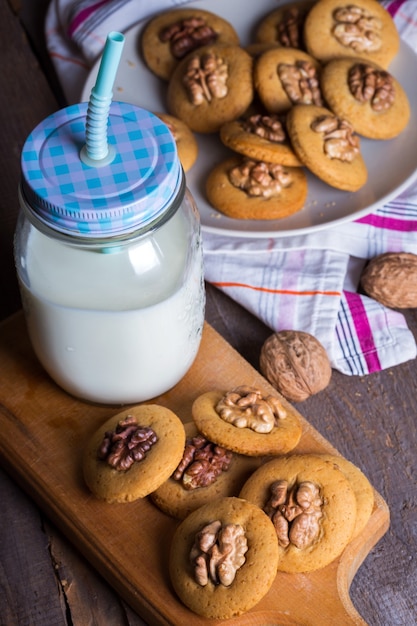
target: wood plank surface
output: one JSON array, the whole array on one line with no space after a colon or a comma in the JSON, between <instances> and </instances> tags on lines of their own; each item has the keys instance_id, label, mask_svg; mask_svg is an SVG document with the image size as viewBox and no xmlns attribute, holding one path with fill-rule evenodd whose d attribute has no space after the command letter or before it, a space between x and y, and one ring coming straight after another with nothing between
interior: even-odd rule
<instances>
[{"instance_id":1,"label":"wood plank surface","mask_svg":"<svg viewBox=\"0 0 417 626\"><path fill-rule=\"evenodd\" d=\"M93 497L83 482L81 468L82 451L85 443L98 426L121 409L115 407L87 404L70 396L55 385L39 365L30 346L22 314L18 313L0 325L0 367L3 372L0 400L0 454L9 472L74 544L129 604L151 623L160 626L171 625L219 623L197 617L181 604L173 592L167 572L167 566L170 542L178 521L160 512L147 498L128 504L108 504ZM266 621L302 625L317 624L319 618L323 626L365 623L354 609L349 597L349 586L361 562L388 528L389 511L382 497L376 492L376 504L370 520L362 534L347 547L341 557L326 567L308 574L292 575L278 573L273 588L255 609L229 622L238 625L264 625ZM201 347L191 370L173 389L154 400L171 409L185 422L190 420L192 403L199 394L215 389L229 389L242 384L258 387L266 393L274 392L270 385L206 323ZM323 452L336 453L335 449L302 418L303 434L295 452ZM287 410L296 412L292 406L284 401Z\"/></svg>"},{"instance_id":2,"label":"wood plank surface","mask_svg":"<svg viewBox=\"0 0 417 626\"><path fill-rule=\"evenodd\" d=\"M0 154L1 188L0 201L1 226L0 233L0 284L1 288L0 311L1 318L11 314L20 304L13 259L13 237L17 216L18 203L17 196L17 187L20 175L20 153L25 140L30 131L48 114L56 109L56 100L49 88L45 77L41 71L37 60L31 51L24 32L17 18L13 16L7 2L3 0L0 4L0 49L1 71L0 106L1 147Z\"/></svg>"},{"instance_id":3,"label":"wood plank surface","mask_svg":"<svg viewBox=\"0 0 417 626\"><path fill-rule=\"evenodd\" d=\"M362 468L389 505L391 516L390 528L361 565L351 584L350 594L355 606L370 626L412 626L417 623L417 462L416 455L417 361L410 361L394 368L365 377L346 377L335 371L328 389L296 406L320 432L348 458ZM144 621L108 584L32 499L5 470L0 469L0 626L121 626L144 626ZM19 153L27 134L37 123L62 105L56 79L45 54L43 30L44 15L50 0L3 0L0 4L0 43L2 86L0 90L0 183L0 320L18 310L20 306L12 255L13 232L17 214L16 188L19 177ZM250 363L258 369L261 344L272 331L248 312L212 286L206 284L207 302L206 320ZM409 327L417 338L417 309L404 312ZM20 8L20 20L10 7ZM4 370L0 369L0 389Z\"/></svg>"},{"instance_id":4,"label":"wood plank surface","mask_svg":"<svg viewBox=\"0 0 417 626\"><path fill-rule=\"evenodd\" d=\"M57 108L57 101L29 43L23 26L7 1L1 0L0 5L0 48L1 70L0 107L0 288L0 320L5 318L20 308L20 301L13 259L13 237L18 211L17 192L20 170L19 154L27 135L38 122ZM0 552L0 626L40 625L68 626L65 597L51 557L50 547L52 534L48 532L43 514L33 502L16 484L2 468L0 474L0 527L1 531ZM2 373L0 369L0 386Z\"/></svg>"}]
</instances>

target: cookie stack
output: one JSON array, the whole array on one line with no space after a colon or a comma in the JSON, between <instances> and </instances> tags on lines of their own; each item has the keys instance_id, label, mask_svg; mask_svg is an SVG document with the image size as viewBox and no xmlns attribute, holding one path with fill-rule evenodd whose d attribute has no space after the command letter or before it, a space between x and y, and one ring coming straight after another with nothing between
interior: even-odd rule
<instances>
[{"instance_id":1,"label":"cookie stack","mask_svg":"<svg viewBox=\"0 0 417 626\"><path fill-rule=\"evenodd\" d=\"M301 452L302 424L297 413L277 395L268 395L256 388L242 385L227 391L209 391L196 397L191 410L193 420L184 425L172 411L159 405L142 405L123 411L106 422L93 434L84 451L83 470L86 483L95 496L108 502L128 502L148 496L158 508L180 521L172 539L168 565L172 585L180 600L196 614L213 619L228 619L246 612L256 605L270 590L278 573L308 573L326 566L339 557L348 544L363 531L369 520L374 506L373 488L360 469L341 457L325 454Z\"/></svg>"},{"instance_id":2,"label":"cookie stack","mask_svg":"<svg viewBox=\"0 0 417 626\"><path fill-rule=\"evenodd\" d=\"M243 48L232 24L208 11L192 8L171 10L155 17L145 27L140 41L143 57L149 69L166 82L166 103L170 115L186 124L191 133L216 133L231 155L207 172L205 181L206 196L211 205L229 217L240 219L276 219L289 216L303 209L308 191L307 170L333 188L351 192L358 191L367 183L368 172L361 151L360 136L375 140L391 139L403 132L409 122L410 106L405 91L387 68L398 52L400 40L394 22L386 10L375 0L360 0L343 5L337 0L306 1L287 3L265 15L253 28L254 42Z\"/></svg>"}]
</instances>

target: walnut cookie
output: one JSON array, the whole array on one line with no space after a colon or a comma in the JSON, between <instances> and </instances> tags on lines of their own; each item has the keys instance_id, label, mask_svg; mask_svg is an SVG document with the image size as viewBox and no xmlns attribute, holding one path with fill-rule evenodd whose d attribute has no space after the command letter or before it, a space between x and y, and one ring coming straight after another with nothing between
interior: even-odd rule
<instances>
[{"instance_id":1,"label":"walnut cookie","mask_svg":"<svg viewBox=\"0 0 417 626\"><path fill-rule=\"evenodd\" d=\"M278 549L273 524L266 514L256 506L244 500L232 497L224 498L201 507L189 515L177 528L172 541L169 562L169 571L172 584L178 596L187 607L199 615L214 619L227 619L243 614L257 604L267 593L275 580L278 562Z\"/></svg>"},{"instance_id":2,"label":"walnut cookie","mask_svg":"<svg viewBox=\"0 0 417 626\"><path fill-rule=\"evenodd\" d=\"M277 219L291 215L303 208L307 195L307 179L305 173L301 167L288 167L275 163L254 160L240 155L231 157L215 166L208 174L205 185L207 198L211 205L227 216L236 219L249 219L260 220Z\"/></svg>"},{"instance_id":3,"label":"walnut cookie","mask_svg":"<svg viewBox=\"0 0 417 626\"><path fill-rule=\"evenodd\" d=\"M256 27L254 38L257 43L274 43L280 47L287 47L305 50L303 32L305 19L308 12L314 3L314 0L302 0L287 3L268 13L259 21Z\"/></svg>"},{"instance_id":4,"label":"walnut cookie","mask_svg":"<svg viewBox=\"0 0 417 626\"><path fill-rule=\"evenodd\" d=\"M255 59L253 78L255 91L266 110L270 113L286 114L295 104L301 103L306 104L315 104L319 106L323 104L320 88L320 65L318 61L304 51L291 48L276 48L264 52Z\"/></svg>"},{"instance_id":5,"label":"walnut cookie","mask_svg":"<svg viewBox=\"0 0 417 626\"><path fill-rule=\"evenodd\" d=\"M357 512L356 496L348 478L335 463L317 455L307 454L295 454L277 458L267 462L254 472L240 492L239 496L258 506L269 515L274 524L280 556L277 570L290 573L310 572L326 566L339 556L354 536Z\"/></svg>"},{"instance_id":6,"label":"walnut cookie","mask_svg":"<svg viewBox=\"0 0 417 626\"><path fill-rule=\"evenodd\" d=\"M182 422L170 409L154 404L133 407L115 415L98 428L88 442L84 451L82 468L85 482L95 496L110 503L119 502L130 502L148 495L168 479L182 458L185 441L185 431Z\"/></svg>"},{"instance_id":7,"label":"walnut cookie","mask_svg":"<svg viewBox=\"0 0 417 626\"><path fill-rule=\"evenodd\" d=\"M338 118L329 108L298 104L291 109L287 116L287 130L295 152L301 161L319 178L328 184L336 188L347 191L357 191L366 183L368 174L366 165L360 151L360 141L354 130L353 126L346 120Z\"/></svg>"},{"instance_id":8,"label":"walnut cookie","mask_svg":"<svg viewBox=\"0 0 417 626\"><path fill-rule=\"evenodd\" d=\"M187 125L181 120L175 117L165 113L158 112L154 114L161 119L168 127L172 134L176 143L179 158L182 166L185 172L189 171L196 161L198 154L198 144L194 135Z\"/></svg>"},{"instance_id":9,"label":"walnut cookie","mask_svg":"<svg viewBox=\"0 0 417 626\"><path fill-rule=\"evenodd\" d=\"M272 163L276 163L291 167L298 167L302 165L292 148L285 127L285 122L279 115L254 113L238 120L234 120L223 125L220 129L220 138L224 145L236 152L252 159Z\"/></svg>"},{"instance_id":10,"label":"walnut cookie","mask_svg":"<svg viewBox=\"0 0 417 626\"><path fill-rule=\"evenodd\" d=\"M293 449L300 440L302 429L300 421L296 413L292 411L290 406L285 407L278 396L264 395L260 390L243 385L230 391L211 391L198 396L192 406L192 417L199 431L211 441L238 453L251 456L260 456L285 453Z\"/></svg>"},{"instance_id":11,"label":"walnut cookie","mask_svg":"<svg viewBox=\"0 0 417 626\"><path fill-rule=\"evenodd\" d=\"M140 44L143 57L146 64L151 71L164 80L168 81L180 60L189 53L201 46L215 43L221 45L226 44L239 45L239 38L233 26L226 20L208 11L192 8L181 8L163 12L147 22L141 36Z\"/></svg>"},{"instance_id":12,"label":"walnut cookie","mask_svg":"<svg viewBox=\"0 0 417 626\"><path fill-rule=\"evenodd\" d=\"M360 57L367 61L373 61L386 69L398 52L400 43L399 35L395 24L388 11L375 0L357 0L347 1L343 4L340 0L319 0L311 9L308 14L304 25L304 39L308 53L321 62L326 62L334 58L351 56Z\"/></svg>"},{"instance_id":13,"label":"walnut cookie","mask_svg":"<svg viewBox=\"0 0 417 626\"><path fill-rule=\"evenodd\" d=\"M166 481L150 496L155 505L167 514L182 520L189 514L204 504L228 496L236 496L247 479L254 470L258 468L261 462L261 458L240 455L210 441L199 433L193 421L184 425L187 438L182 459L170 478Z\"/></svg>"},{"instance_id":14,"label":"walnut cookie","mask_svg":"<svg viewBox=\"0 0 417 626\"><path fill-rule=\"evenodd\" d=\"M410 120L410 105L405 91L395 78L378 64L358 58L333 59L324 67L321 77L321 86L323 94L329 108L338 116L351 122L358 134L369 138L382 140L395 138L404 130Z\"/></svg>"},{"instance_id":15,"label":"walnut cookie","mask_svg":"<svg viewBox=\"0 0 417 626\"><path fill-rule=\"evenodd\" d=\"M348 479L355 494L356 502L356 519L352 539L356 537L363 531L371 516L374 506L374 489L366 476L358 467L344 457L328 454L321 454L319 458L334 464L337 468L341 470Z\"/></svg>"},{"instance_id":16,"label":"walnut cookie","mask_svg":"<svg viewBox=\"0 0 417 626\"><path fill-rule=\"evenodd\" d=\"M192 131L203 133L216 133L224 123L238 118L247 110L253 99L253 90L252 71L253 59L248 53L238 46L228 45L219 46L211 45L200 48L188 55L179 63L172 75L168 84L167 95L167 106L170 113L186 122Z\"/></svg>"}]
</instances>

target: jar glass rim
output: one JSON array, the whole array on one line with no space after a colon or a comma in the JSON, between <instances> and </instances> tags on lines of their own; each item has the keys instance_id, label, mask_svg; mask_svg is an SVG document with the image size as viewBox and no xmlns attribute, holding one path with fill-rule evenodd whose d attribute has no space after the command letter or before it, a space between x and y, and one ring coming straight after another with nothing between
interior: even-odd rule
<instances>
[{"instance_id":1,"label":"jar glass rim","mask_svg":"<svg viewBox=\"0 0 417 626\"><path fill-rule=\"evenodd\" d=\"M163 214L158 215L155 219L140 227L124 233L99 237L84 236L77 232L72 231L64 232L60 229L55 229L51 222L44 221L32 208L25 195L25 191L21 181L18 188L18 194L20 205L25 215L33 226L45 235L71 245L90 248L115 247L126 244L145 236L158 229L171 219L178 210L182 203L186 192L186 186L185 175L181 168L181 176L179 185L174 198Z\"/></svg>"}]
</instances>

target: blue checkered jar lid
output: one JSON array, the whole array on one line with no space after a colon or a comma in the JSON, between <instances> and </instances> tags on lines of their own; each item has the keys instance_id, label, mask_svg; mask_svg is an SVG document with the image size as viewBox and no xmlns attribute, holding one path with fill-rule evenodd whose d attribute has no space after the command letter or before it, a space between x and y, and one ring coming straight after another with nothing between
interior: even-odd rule
<instances>
[{"instance_id":1,"label":"blue checkered jar lid","mask_svg":"<svg viewBox=\"0 0 417 626\"><path fill-rule=\"evenodd\" d=\"M88 103L82 103L65 108L48 117L37 126L26 140L22 152L22 193L33 214L46 226L62 233L89 238L100 238L126 234L145 227L163 215L174 199L182 178L182 171L174 139L167 126L153 114L145 110L126 103L112 102L108 116L107 141L115 156L110 163L97 167L86 164L80 156L86 141L86 120Z\"/></svg>"}]
</instances>

